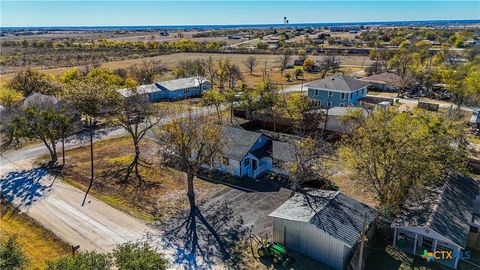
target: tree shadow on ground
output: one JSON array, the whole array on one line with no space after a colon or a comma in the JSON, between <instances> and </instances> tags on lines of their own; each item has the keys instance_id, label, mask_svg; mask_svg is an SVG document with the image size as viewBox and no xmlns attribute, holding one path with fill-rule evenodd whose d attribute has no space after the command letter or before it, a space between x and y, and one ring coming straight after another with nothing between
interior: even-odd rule
<instances>
[{"instance_id":1,"label":"tree shadow on ground","mask_svg":"<svg viewBox=\"0 0 480 270\"><path fill-rule=\"evenodd\" d=\"M164 233L161 235L163 247L168 249L173 250L174 264L183 266L186 269L216 269L219 263L226 264L230 264L234 262L231 253L232 249L238 241L250 233L250 229L244 226L243 219L239 216L234 215L234 210L227 202L219 207L210 211L204 211L205 215L199 207L192 205L190 211L182 211L165 223L159 223L154 226Z\"/></svg>"},{"instance_id":2,"label":"tree shadow on ground","mask_svg":"<svg viewBox=\"0 0 480 270\"><path fill-rule=\"evenodd\" d=\"M16 172L11 172L0 179L1 198L6 200L8 202L17 204L21 208L29 207L40 198L44 197L46 193L50 190L51 186L41 182L42 178L47 175L47 170L44 168L33 168L35 169L24 170Z\"/></svg>"}]
</instances>

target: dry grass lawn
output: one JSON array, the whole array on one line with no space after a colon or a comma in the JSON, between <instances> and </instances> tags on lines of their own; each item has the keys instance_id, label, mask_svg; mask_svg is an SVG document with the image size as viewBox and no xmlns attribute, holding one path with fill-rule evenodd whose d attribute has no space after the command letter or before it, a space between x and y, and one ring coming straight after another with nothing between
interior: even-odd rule
<instances>
[{"instance_id":1,"label":"dry grass lawn","mask_svg":"<svg viewBox=\"0 0 480 270\"><path fill-rule=\"evenodd\" d=\"M129 136L97 142L94 145L95 182L92 188L92 195L116 208L148 222L167 219L177 211L187 209L189 206L186 194L186 178L183 173L172 169L159 166L156 144L146 138L141 145L143 158L151 164L149 168L140 167L140 172L146 183L146 187L140 187L133 173L130 178L128 185L120 183L124 178L125 174L124 169L129 165L133 157L133 147ZM90 150L89 145L66 151L67 159L63 177L68 183L85 190L89 182L90 170ZM204 199L219 191L223 187L196 179L195 184L197 199L199 203Z\"/></svg>"},{"instance_id":2,"label":"dry grass lawn","mask_svg":"<svg viewBox=\"0 0 480 270\"><path fill-rule=\"evenodd\" d=\"M24 214L20 213L11 206L3 204L1 206L0 231L0 236L3 238L12 235L16 235L18 243L19 243L29 260L27 269L44 269L47 260L50 260L69 254L70 250L70 246L61 240L52 233L39 225L33 220Z\"/></svg>"}]
</instances>

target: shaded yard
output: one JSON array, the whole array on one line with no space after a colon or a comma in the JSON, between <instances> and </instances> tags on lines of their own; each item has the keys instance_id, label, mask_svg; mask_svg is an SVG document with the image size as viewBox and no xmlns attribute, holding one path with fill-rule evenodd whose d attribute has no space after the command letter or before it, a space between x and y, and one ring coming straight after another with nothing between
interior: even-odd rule
<instances>
[{"instance_id":1,"label":"shaded yard","mask_svg":"<svg viewBox=\"0 0 480 270\"><path fill-rule=\"evenodd\" d=\"M262 269L271 269L271 260L260 261L248 255L249 249L239 248L251 232L263 236L266 232L272 240L272 220L268 215L289 198L290 191L277 186L263 189L258 192L251 192L214 182L196 179L195 183L197 202L196 207L191 209L186 193L186 178L182 172L169 168L160 167L155 143L145 140L141 145L143 157L152 164L150 168L141 168L141 173L147 183L146 187L140 187L133 177L128 185L120 183L124 175L123 169L131 162L133 149L129 136L94 143L95 174L96 176L91 195L123 211L149 222L157 232L148 235L148 241L164 248L174 259L172 263L183 266L188 269L214 269L220 265L227 265L232 268L243 269L257 268ZM61 179L84 190L89 180L89 145L67 151L67 164ZM298 268L300 266L318 264L312 260L295 254L297 269L311 269L313 268ZM268 181L260 186L268 185Z\"/></svg>"}]
</instances>

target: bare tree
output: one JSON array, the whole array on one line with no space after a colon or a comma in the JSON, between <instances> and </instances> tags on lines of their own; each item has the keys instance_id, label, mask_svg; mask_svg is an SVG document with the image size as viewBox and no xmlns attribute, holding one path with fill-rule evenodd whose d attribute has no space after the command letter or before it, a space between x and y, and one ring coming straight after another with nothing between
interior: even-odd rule
<instances>
[{"instance_id":1,"label":"bare tree","mask_svg":"<svg viewBox=\"0 0 480 270\"><path fill-rule=\"evenodd\" d=\"M250 75L253 75L254 68L255 68L257 64L257 60L256 57L250 56L245 60L244 65L246 66L250 73Z\"/></svg>"},{"instance_id":2,"label":"bare tree","mask_svg":"<svg viewBox=\"0 0 480 270\"><path fill-rule=\"evenodd\" d=\"M160 61L151 60L149 61L144 60L141 65L135 65L130 68L130 71L133 76L140 84L150 84L154 82L156 76L161 74L166 70Z\"/></svg>"},{"instance_id":3,"label":"bare tree","mask_svg":"<svg viewBox=\"0 0 480 270\"><path fill-rule=\"evenodd\" d=\"M129 97L120 102L120 105L115 117L119 125L123 127L128 132L131 137L134 148L134 156L131 163L127 168L124 183L128 183L129 176L134 169L138 182L139 185L145 184L144 183L143 179L138 170L138 166L148 166L147 162L141 159L140 155L141 153L140 144L145 135L160 122L162 114L149 100L148 95L140 93L136 89L132 89Z\"/></svg>"},{"instance_id":4,"label":"bare tree","mask_svg":"<svg viewBox=\"0 0 480 270\"><path fill-rule=\"evenodd\" d=\"M281 75L283 76L283 72L285 68L288 64L291 58L292 52L290 49L286 48L284 48L281 55L280 56L281 71Z\"/></svg>"},{"instance_id":5,"label":"bare tree","mask_svg":"<svg viewBox=\"0 0 480 270\"><path fill-rule=\"evenodd\" d=\"M206 61L207 78L209 79L213 85L216 78L216 70L215 63L212 56L209 56Z\"/></svg>"},{"instance_id":6,"label":"bare tree","mask_svg":"<svg viewBox=\"0 0 480 270\"><path fill-rule=\"evenodd\" d=\"M112 109L116 107L119 101L119 95L112 86L108 84L105 80L93 79L87 77L80 80L75 80L68 84L65 90L64 97L71 108L77 111L83 116L85 123L85 127L89 131L90 139L91 179L82 203L83 206L94 181L94 163L93 140L94 133L97 126L97 121L99 117L112 113Z\"/></svg>"},{"instance_id":7,"label":"bare tree","mask_svg":"<svg viewBox=\"0 0 480 270\"><path fill-rule=\"evenodd\" d=\"M162 131L159 134L159 142L161 147L160 154L162 155L164 163L175 166L186 173L187 179L187 195L189 199L191 208L196 207L195 204L194 178L198 175L203 165L208 165L212 163L219 152L221 143L219 139L220 127L210 121L206 116L202 115L198 116L194 115L190 110L185 118L174 118L175 120Z\"/></svg>"},{"instance_id":8,"label":"bare tree","mask_svg":"<svg viewBox=\"0 0 480 270\"><path fill-rule=\"evenodd\" d=\"M302 140L296 141L290 145L291 151L290 160L284 164L285 170L289 172L288 183L292 191L290 196L292 196L303 187L306 182L317 182L319 185L322 181L326 184L329 183L328 178L330 175L330 170L326 161L329 159L333 152L332 148L326 141L315 138L307 138Z\"/></svg>"},{"instance_id":9,"label":"bare tree","mask_svg":"<svg viewBox=\"0 0 480 270\"><path fill-rule=\"evenodd\" d=\"M233 64L229 66L228 73L228 81L229 89L233 89L236 85L236 82L243 79L243 76L238 66L234 64Z\"/></svg>"}]
</instances>

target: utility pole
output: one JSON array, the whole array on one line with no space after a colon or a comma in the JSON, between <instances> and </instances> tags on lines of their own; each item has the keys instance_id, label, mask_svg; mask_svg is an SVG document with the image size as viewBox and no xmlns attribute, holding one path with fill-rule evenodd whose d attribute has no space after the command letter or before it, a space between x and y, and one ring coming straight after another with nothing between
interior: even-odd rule
<instances>
[{"instance_id":1,"label":"utility pole","mask_svg":"<svg viewBox=\"0 0 480 270\"><path fill-rule=\"evenodd\" d=\"M64 168L65 164L65 129L66 128L62 127L62 169Z\"/></svg>"},{"instance_id":2,"label":"utility pole","mask_svg":"<svg viewBox=\"0 0 480 270\"><path fill-rule=\"evenodd\" d=\"M327 126L328 118L329 108L330 110L331 97L329 93L328 94L329 96L327 104L326 114L325 118L324 127L322 131L322 138L326 137L325 136Z\"/></svg>"},{"instance_id":3,"label":"utility pole","mask_svg":"<svg viewBox=\"0 0 480 270\"><path fill-rule=\"evenodd\" d=\"M366 238L366 234L367 226L366 221L367 223L367 216L365 213L364 221L362 229L362 232L360 236L360 248L358 260L358 266L357 270L362 270L363 264L363 256L364 246Z\"/></svg>"}]
</instances>

